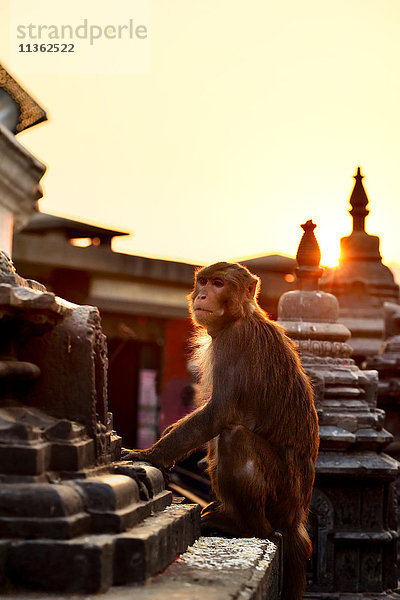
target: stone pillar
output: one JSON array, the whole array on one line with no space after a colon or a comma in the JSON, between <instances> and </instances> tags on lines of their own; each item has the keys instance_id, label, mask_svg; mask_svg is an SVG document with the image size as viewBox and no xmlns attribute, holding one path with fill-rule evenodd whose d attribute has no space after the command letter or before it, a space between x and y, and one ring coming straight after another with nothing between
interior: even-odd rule
<instances>
[{"instance_id":1,"label":"stone pillar","mask_svg":"<svg viewBox=\"0 0 400 600\"><path fill-rule=\"evenodd\" d=\"M396 559L397 524L394 503L393 485L399 469L397 461L380 451L393 437L383 429L384 412L376 407L376 400L378 379L376 371L361 371L350 357L351 349L347 342L350 333L344 325L338 322L339 308L336 298L331 294L318 290L318 281L321 275L319 247L313 231L316 225L307 220L297 256L298 290L283 294L279 303L279 321L298 345L303 365L313 382L320 427L320 449L316 467L316 479L310 513L309 526L314 548L308 576L308 598L321 598L340 599L344 593L352 593L352 598L367 598L370 593L380 593L379 598L386 598L391 588L397 587Z\"/></svg>"},{"instance_id":2,"label":"stone pillar","mask_svg":"<svg viewBox=\"0 0 400 600\"><path fill-rule=\"evenodd\" d=\"M370 369L376 369L379 375L378 394L378 402L380 407L384 409L386 414L385 421L385 425L395 438L384 450L399 461L400 459L400 343L400 306L393 303L385 303L384 306L385 327L384 334L385 341L383 342L378 354L367 361L365 366Z\"/></svg>"},{"instance_id":3,"label":"stone pillar","mask_svg":"<svg viewBox=\"0 0 400 600\"><path fill-rule=\"evenodd\" d=\"M339 302L339 319L350 331L352 336L349 342L353 350L353 356L359 365L366 357L375 355L378 351L382 340L383 326L383 305L385 301L398 302L399 289L389 268L382 264L382 259L379 248L380 241L378 236L370 235L365 231L365 220L369 212L367 206L369 201L362 182L363 177L359 166L354 177L355 183L350 199L350 203L352 208L349 212L353 220L353 230L350 236L341 238L341 253L339 266L327 272L321 283L321 288L334 294Z\"/></svg>"},{"instance_id":4,"label":"stone pillar","mask_svg":"<svg viewBox=\"0 0 400 600\"><path fill-rule=\"evenodd\" d=\"M13 134L0 123L0 249L6 252L10 257L12 248L12 233L13 229L17 231L23 227L37 208L37 200L42 197L42 190L39 182L45 171L46 167L18 142Z\"/></svg>"}]
</instances>

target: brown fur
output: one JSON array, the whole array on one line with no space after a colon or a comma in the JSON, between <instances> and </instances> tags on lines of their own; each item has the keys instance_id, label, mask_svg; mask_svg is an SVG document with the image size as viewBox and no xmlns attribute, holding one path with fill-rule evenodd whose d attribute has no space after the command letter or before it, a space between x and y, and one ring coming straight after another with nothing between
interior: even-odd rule
<instances>
[{"instance_id":1,"label":"brown fur","mask_svg":"<svg viewBox=\"0 0 400 600\"><path fill-rule=\"evenodd\" d=\"M318 427L311 385L302 367L294 345L279 325L270 321L256 301L260 281L243 266L230 263L219 263L197 271L194 291L189 298L192 318L202 325L195 340L195 355L201 375L201 404L194 412L174 424L154 446L139 455L158 465L166 466L209 440L208 467L213 492L217 499L202 511L202 526L204 530L216 530L230 535L266 537L278 529L283 531L285 573L282 600L300 600L304 591L306 562L311 553L311 543L305 528L311 497L318 446ZM221 312L196 313L196 307L202 303ZM205 334L204 327L212 335Z\"/></svg>"}]
</instances>

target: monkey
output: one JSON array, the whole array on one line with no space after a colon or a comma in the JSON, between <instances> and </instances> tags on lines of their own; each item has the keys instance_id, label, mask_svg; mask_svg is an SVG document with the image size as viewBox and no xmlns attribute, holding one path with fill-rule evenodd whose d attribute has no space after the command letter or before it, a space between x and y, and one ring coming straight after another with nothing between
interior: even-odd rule
<instances>
[{"instance_id":1,"label":"monkey","mask_svg":"<svg viewBox=\"0 0 400 600\"><path fill-rule=\"evenodd\" d=\"M193 292L188 296L190 313L196 328L194 358L200 369L200 395L198 408L168 428L157 442L147 450L126 451L122 458L129 460L144 460L164 469L208 441L207 463L212 492L216 499L201 511L202 533L218 532L222 535L265 538L280 530L283 536L283 600L300 600L304 594L306 564L312 549L306 526L314 479L319 440L318 425L311 384L301 364L296 347L280 325L270 320L257 301L260 288L260 279L239 263L220 262L196 271Z\"/></svg>"}]
</instances>

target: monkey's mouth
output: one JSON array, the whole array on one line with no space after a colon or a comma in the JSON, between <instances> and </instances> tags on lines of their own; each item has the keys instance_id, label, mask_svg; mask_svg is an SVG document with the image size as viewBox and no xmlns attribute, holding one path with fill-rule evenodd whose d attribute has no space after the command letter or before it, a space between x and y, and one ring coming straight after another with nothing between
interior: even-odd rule
<instances>
[{"instance_id":1,"label":"monkey's mouth","mask_svg":"<svg viewBox=\"0 0 400 600\"><path fill-rule=\"evenodd\" d=\"M198 307L194 309L195 312L200 311L210 313L213 311L206 309Z\"/></svg>"}]
</instances>

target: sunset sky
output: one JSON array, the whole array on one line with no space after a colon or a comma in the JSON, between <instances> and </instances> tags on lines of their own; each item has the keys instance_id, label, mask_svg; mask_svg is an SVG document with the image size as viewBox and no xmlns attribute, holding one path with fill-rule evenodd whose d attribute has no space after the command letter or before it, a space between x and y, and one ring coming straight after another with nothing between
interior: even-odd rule
<instances>
[{"instance_id":1,"label":"sunset sky","mask_svg":"<svg viewBox=\"0 0 400 600\"><path fill-rule=\"evenodd\" d=\"M384 263L400 262L400 0L314 0L274 2L267 0L152 0L147 25L150 62L146 73L129 72L134 46L123 46L115 64L118 75L102 71L100 58L97 73L35 73L16 56L15 15L11 16L10 2L0 0L0 61L45 108L50 121L19 134L18 139L49 167L43 181L42 211L131 232L133 236L116 242L115 250L140 255L161 257L200 263L274 253L294 255L302 232L299 225L311 217L315 221L324 264L335 265L339 256L339 237L350 234L351 219L347 211L357 165L361 166L372 212L367 220L367 231L380 236ZM69 5L79 6L83 18L97 19L95 5L108 12L121 0L73 1ZM53 18L68 23L67 3L54 0ZM35 14L42 23L47 23L47 2L34 1Z\"/></svg>"}]
</instances>

